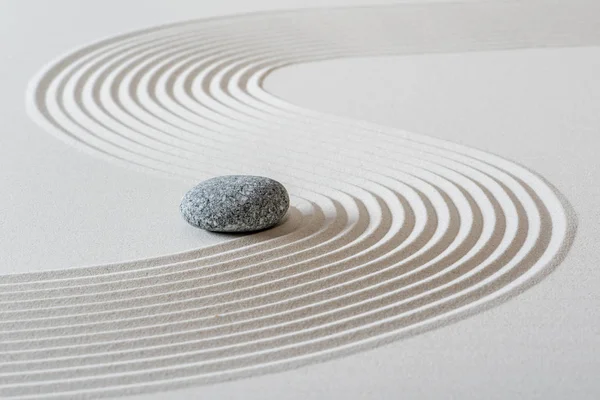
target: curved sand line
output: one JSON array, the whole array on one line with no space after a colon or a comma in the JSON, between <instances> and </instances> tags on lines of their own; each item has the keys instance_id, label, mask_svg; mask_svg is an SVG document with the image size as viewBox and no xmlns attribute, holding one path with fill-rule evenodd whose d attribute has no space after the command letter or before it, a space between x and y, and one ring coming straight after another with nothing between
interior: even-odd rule
<instances>
[{"instance_id":1,"label":"curved sand line","mask_svg":"<svg viewBox=\"0 0 600 400\"><path fill-rule=\"evenodd\" d=\"M557 193L545 181L518 165L483 152L436 139L302 109L263 91L262 82L274 69L296 63L344 57L586 44L586 20L556 20L556 6L545 4L543 11L530 4L438 4L271 13L186 22L110 38L65 56L40 73L27 95L31 114L45 129L80 149L127 165L196 181L215 175L244 172L275 177L289 187L293 207L286 221L277 228L189 252L124 263L0 277L0 395L30 397L114 396L216 382L294 367L366 349L446 324L512 297L544 277L566 255L576 222ZM513 16L534 14L541 23L535 31ZM503 38L508 26L513 34L510 40Z\"/></svg>"}]
</instances>

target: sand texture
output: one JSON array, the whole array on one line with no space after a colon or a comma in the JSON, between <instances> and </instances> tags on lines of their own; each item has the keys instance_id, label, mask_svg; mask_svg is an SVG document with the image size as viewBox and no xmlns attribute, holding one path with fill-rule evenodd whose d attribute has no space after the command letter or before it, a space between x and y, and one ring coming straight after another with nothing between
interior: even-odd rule
<instances>
[{"instance_id":1,"label":"sand texture","mask_svg":"<svg viewBox=\"0 0 600 400\"><path fill-rule=\"evenodd\" d=\"M594 6L573 4L569 16L562 12L563 4L509 3L408 5L271 12L173 23L105 39L61 56L42 69L31 81L26 100L30 117L46 132L89 155L142 173L190 182L228 174L266 175L284 184L290 195L290 210L285 221L273 229L249 235L229 236L217 243L182 252L136 260L0 276L0 395L20 398L105 397L154 392L266 374L354 354L453 323L519 295L549 275L565 257L575 237L577 221L569 202L545 179L526 166L489 153L442 139L300 107L266 91L263 82L272 72L288 66L335 59L590 45L600 43L600 31L593 15Z\"/></svg>"}]
</instances>

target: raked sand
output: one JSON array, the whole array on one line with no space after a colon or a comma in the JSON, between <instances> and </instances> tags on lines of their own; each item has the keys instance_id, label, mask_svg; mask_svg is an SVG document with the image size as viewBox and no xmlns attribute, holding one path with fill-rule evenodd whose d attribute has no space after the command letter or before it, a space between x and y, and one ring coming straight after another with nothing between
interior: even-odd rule
<instances>
[{"instance_id":1,"label":"raked sand","mask_svg":"<svg viewBox=\"0 0 600 400\"><path fill-rule=\"evenodd\" d=\"M106 396L157 392L267 374L347 356L431 331L505 302L548 277L568 253L576 234L577 211L549 180L527 166L466 145L297 105L264 88L270 74L295 65L337 59L595 45L600 41L592 5L462 3L343 8L253 14L176 23L105 39L58 57L31 80L25 97L29 116L46 132L83 152L147 176L194 182L218 175L242 173L269 176L285 184L291 195L291 208L286 221L274 229L250 235L222 236L192 250L154 254L130 262L131 257L108 264L12 273L0 277L0 343L0 394L19 397ZM346 72L346 86L352 88L354 78Z\"/></svg>"}]
</instances>

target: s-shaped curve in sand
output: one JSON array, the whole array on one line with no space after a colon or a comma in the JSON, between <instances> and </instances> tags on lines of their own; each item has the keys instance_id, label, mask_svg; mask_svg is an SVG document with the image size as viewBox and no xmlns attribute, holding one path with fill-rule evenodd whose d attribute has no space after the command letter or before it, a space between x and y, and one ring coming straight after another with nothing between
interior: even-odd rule
<instances>
[{"instance_id":1,"label":"s-shaped curve in sand","mask_svg":"<svg viewBox=\"0 0 600 400\"><path fill-rule=\"evenodd\" d=\"M285 223L271 230L183 253L130 262L0 277L0 395L20 398L101 397L148 392L222 381L296 367L367 349L447 324L513 297L546 276L565 256L575 232L575 219L560 195L541 178L517 164L484 152L429 137L299 108L263 91L261 84L270 71L292 64L343 57L493 50L542 46L575 46L600 42L591 3L568 4L568 13L557 3L486 3L464 3L276 12L177 23L107 39L64 56L44 69L32 82L27 99L30 114L45 129L79 149L138 168L196 180L229 173L268 175L283 182L290 190L293 206Z\"/></svg>"}]
</instances>

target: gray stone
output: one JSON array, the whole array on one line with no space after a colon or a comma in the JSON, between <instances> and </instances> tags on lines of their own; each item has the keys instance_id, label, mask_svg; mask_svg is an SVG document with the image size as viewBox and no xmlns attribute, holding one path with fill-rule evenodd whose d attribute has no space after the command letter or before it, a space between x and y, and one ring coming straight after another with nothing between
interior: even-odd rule
<instances>
[{"instance_id":1,"label":"gray stone","mask_svg":"<svg viewBox=\"0 0 600 400\"><path fill-rule=\"evenodd\" d=\"M274 226L283 218L289 207L289 196L283 185L276 181L266 177L239 175L215 177L199 184L186 193L181 202L180 211L186 221L192 225L212 232L245 232L261 230Z\"/></svg>"}]
</instances>

